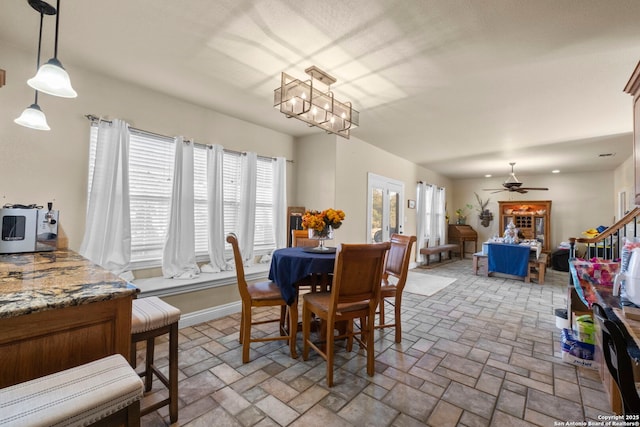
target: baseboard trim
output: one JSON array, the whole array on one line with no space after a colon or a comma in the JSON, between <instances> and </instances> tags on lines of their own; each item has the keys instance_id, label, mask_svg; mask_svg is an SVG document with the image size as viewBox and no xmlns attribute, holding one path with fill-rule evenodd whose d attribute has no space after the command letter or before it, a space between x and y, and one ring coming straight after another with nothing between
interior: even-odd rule
<instances>
[{"instance_id":1,"label":"baseboard trim","mask_svg":"<svg viewBox=\"0 0 640 427\"><path fill-rule=\"evenodd\" d=\"M241 312L242 306L240 301L212 307L197 311L188 313L182 316L179 322L179 328L185 328L227 316L236 313Z\"/></svg>"}]
</instances>

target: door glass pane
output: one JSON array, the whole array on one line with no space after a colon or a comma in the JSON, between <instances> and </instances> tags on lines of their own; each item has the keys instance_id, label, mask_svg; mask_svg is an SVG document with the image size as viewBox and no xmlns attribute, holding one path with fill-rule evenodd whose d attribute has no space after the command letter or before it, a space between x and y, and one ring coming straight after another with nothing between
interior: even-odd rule
<instances>
[{"instance_id":1,"label":"door glass pane","mask_svg":"<svg viewBox=\"0 0 640 427\"><path fill-rule=\"evenodd\" d=\"M370 233L371 237L374 242L383 242L382 228L383 208L383 189L379 188L373 188L372 194L371 207L371 228Z\"/></svg>"},{"instance_id":2,"label":"door glass pane","mask_svg":"<svg viewBox=\"0 0 640 427\"><path fill-rule=\"evenodd\" d=\"M535 238L539 241L544 245L545 231L545 218L543 217L537 217L535 220Z\"/></svg>"},{"instance_id":3,"label":"door glass pane","mask_svg":"<svg viewBox=\"0 0 640 427\"><path fill-rule=\"evenodd\" d=\"M391 234L398 232L399 228L399 219L400 193L393 191L389 191L389 232L385 239L386 240L390 239Z\"/></svg>"}]
</instances>

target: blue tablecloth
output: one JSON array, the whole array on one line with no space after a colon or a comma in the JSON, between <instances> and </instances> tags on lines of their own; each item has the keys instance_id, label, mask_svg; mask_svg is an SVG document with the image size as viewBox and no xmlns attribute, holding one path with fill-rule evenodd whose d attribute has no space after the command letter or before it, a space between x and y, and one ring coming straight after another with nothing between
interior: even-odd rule
<instances>
[{"instance_id":1,"label":"blue tablecloth","mask_svg":"<svg viewBox=\"0 0 640 427\"><path fill-rule=\"evenodd\" d=\"M304 252L303 247L281 248L273 252L271 264L268 278L277 284L280 289L283 299L289 304L293 303L297 294L296 283L311 274L320 273L333 273L336 253L325 254Z\"/></svg>"},{"instance_id":2,"label":"blue tablecloth","mask_svg":"<svg viewBox=\"0 0 640 427\"><path fill-rule=\"evenodd\" d=\"M513 244L488 243L488 271L501 273L524 277L527 276L527 272L530 254L531 250L529 246Z\"/></svg>"}]
</instances>

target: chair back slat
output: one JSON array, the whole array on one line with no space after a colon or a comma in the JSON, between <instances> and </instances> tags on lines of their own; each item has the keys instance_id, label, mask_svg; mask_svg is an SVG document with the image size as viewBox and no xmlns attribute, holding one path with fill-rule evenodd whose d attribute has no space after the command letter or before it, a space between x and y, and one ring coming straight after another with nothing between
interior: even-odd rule
<instances>
[{"instance_id":1,"label":"chair back slat","mask_svg":"<svg viewBox=\"0 0 640 427\"><path fill-rule=\"evenodd\" d=\"M389 276L397 278L396 286L400 292L405 284L408 273L408 269L411 258L411 252L412 246L417 240L415 236L411 236L396 234L392 234L390 241L391 245L386 259L384 272L383 273L383 279L387 280Z\"/></svg>"},{"instance_id":2,"label":"chair back slat","mask_svg":"<svg viewBox=\"0 0 640 427\"><path fill-rule=\"evenodd\" d=\"M318 246L318 240L314 239L310 239L308 236L308 230L292 230L292 247L314 247Z\"/></svg>"},{"instance_id":3,"label":"chair back slat","mask_svg":"<svg viewBox=\"0 0 640 427\"><path fill-rule=\"evenodd\" d=\"M247 301L251 298L248 291L248 285L245 278L244 267L242 257L239 248L237 236L233 233L231 233L227 236L226 241L231 245L233 252L234 258L234 262L235 266L239 292L243 301Z\"/></svg>"},{"instance_id":4,"label":"chair back slat","mask_svg":"<svg viewBox=\"0 0 640 427\"><path fill-rule=\"evenodd\" d=\"M331 292L331 303L334 312L339 304L368 300L376 305L379 298L382 273L386 254L390 246L390 242L371 244L340 244L337 250L334 271L334 281Z\"/></svg>"}]
</instances>

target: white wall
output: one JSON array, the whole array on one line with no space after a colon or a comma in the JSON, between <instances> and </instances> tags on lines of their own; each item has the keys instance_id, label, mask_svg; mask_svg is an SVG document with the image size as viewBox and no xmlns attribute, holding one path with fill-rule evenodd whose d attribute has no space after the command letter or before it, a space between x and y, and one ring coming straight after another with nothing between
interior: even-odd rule
<instances>
[{"instance_id":1,"label":"white wall","mask_svg":"<svg viewBox=\"0 0 640 427\"><path fill-rule=\"evenodd\" d=\"M635 192L634 165L633 156L631 156L621 165L614 171L614 183L615 195L614 206L616 206L616 210L614 211L617 215L618 197L619 193L624 192L626 201L626 206L627 210L631 210L635 206L634 197ZM616 220L619 219L616 214Z\"/></svg>"},{"instance_id":2,"label":"white wall","mask_svg":"<svg viewBox=\"0 0 640 427\"><path fill-rule=\"evenodd\" d=\"M405 199L401 201L405 211L404 234L416 235L416 209L407 209L407 199L416 199L416 182L423 181L451 189L451 183L449 179L353 137L349 140L329 135L301 138L296 146L297 200L308 209L325 209L331 207L345 211L346 217L341 227L335 234L335 239L332 244L347 242L352 243L362 243L366 241L367 233L367 177L369 172L403 182Z\"/></svg>"},{"instance_id":3,"label":"white wall","mask_svg":"<svg viewBox=\"0 0 640 427\"><path fill-rule=\"evenodd\" d=\"M519 180L531 187L547 187L550 191L530 191L525 194L510 192L494 193L482 189L499 188L506 177L483 179L467 179L454 181L455 194L454 203L449 209L451 223L455 220L454 210L468 203L478 206L474 192L484 201L488 196L491 200L487 207L494 215L494 219L488 228L482 227L476 210L467 219L467 224L471 225L479 234L479 242L484 241L496 234L502 235L505 230L498 230L498 201L509 200L552 200L551 219L551 247L555 248L561 241L567 241L571 237L582 237L582 231L602 225L609 226L614 222L616 193L613 172L594 172L590 173L537 175L533 176L518 176Z\"/></svg>"},{"instance_id":4,"label":"white wall","mask_svg":"<svg viewBox=\"0 0 640 427\"><path fill-rule=\"evenodd\" d=\"M37 131L17 125L12 121L33 101L34 91L25 83L34 73L34 58L0 42L2 66L7 72L7 85L0 89L0 203L43 204L54 199L55 207L60 210L60 223L69 237L70 248L77 250L82 240L85 220L89 121L83 116L88 113L127 120L134 127L166 135L183 135L202 143L218 143L228 148L240 151L253 151L266 156L283 156L289 159L294 158L294 138L178 99L75 67L67 67L74 87L79 94L77 99L66 99L40 94L39 103L46 115L51 131ZM289 180L293 179L293 165L288 168ZM288 192L288 197L293 200L293 192Z\"/></svg>"}]
</instances>

